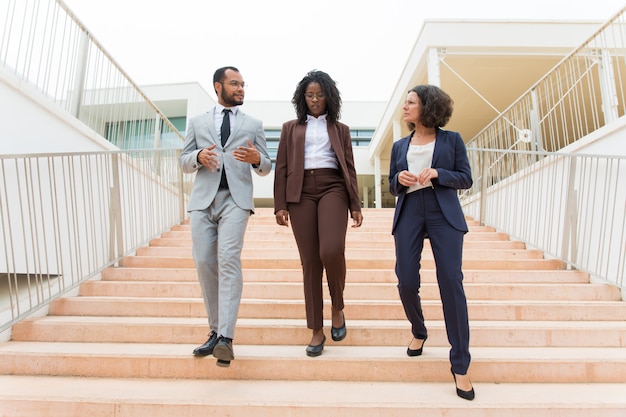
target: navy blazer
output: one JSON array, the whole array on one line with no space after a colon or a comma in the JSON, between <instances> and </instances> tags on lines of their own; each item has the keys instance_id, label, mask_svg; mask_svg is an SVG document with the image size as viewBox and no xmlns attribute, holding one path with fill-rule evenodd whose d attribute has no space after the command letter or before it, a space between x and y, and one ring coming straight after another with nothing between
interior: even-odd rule
<instances>
[{"instance_id":1,"label":"navy blazer","mask_svg":"<svg viewBox=\"0 0 626 417\"><path fill-rule=\"evenodd\" d=\"M470 188L473 183L469 162L465 145L458 132L437 129L432 163L431 167L437 170L438 178L433 179L432 182L436 197L444 216L451 226L458 230L466 233L468 230L464 215L458 197L457 190ZM407 154L411 138L411 133L393 144L391 154L389 174L390 192L398 199L393 222L392 233L394 233L398 218L402 213L403 203L408 187L401 185L398 181L398 175L401 171L408 170Z\"/></svg>"}]
</instances>

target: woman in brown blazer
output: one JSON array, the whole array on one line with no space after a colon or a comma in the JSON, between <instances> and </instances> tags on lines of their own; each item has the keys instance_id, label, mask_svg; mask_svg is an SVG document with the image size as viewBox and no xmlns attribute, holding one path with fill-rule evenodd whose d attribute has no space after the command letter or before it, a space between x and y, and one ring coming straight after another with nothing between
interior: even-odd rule
<instances>
[{"instance_id":1,"label":"woman in brown blazer","mask_svg":"<svg viewBox=\"0 0 626 417\"><path fill-rule=\"evenodd\" d=\"M322 277L325 268L331 300L331 336L334 341L342 341L346 335L343 294L346 274L345 241L349 211L353 220L353 227L360 227L363 219L361 209L349 127L339 121L341 106L340 94L334 81L327 73L320 71L311 71L299 82L292 99L298 118L283 124L276 161L274 189L274 211L278 225L288 226L290 218L302 265L307 325L313 332L312 338L306 349L307 356L318 356L322 353L326 339L323 329L323 300Z\"/></svg>"}]
</instances>

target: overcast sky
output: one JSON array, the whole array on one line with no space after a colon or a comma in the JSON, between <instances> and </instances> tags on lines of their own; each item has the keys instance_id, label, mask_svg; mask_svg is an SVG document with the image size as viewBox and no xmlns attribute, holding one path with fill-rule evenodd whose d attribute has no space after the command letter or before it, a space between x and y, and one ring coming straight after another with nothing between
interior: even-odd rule
<instances>
[{"instance_id":1,"label":"overcast sky","mask_svg":"<svg viewBox=\"0 0 626 417\"><path fill-rule=\"evenodd\" d=\"M198 82L213 96L211 83L214 70L220 66L233 65L239 68L247 85L246 100L290 100L297 82L311 69L325 70L337 81L344 101L385 101L389 99L425 20L432 19L585 20L607 21L626 5L619 0L528 0L520 1L498 0L331 0L306 1L293 0L64 0L69 7L136 83L140 85L187 82Z\"/></svg>"}]
</instances>

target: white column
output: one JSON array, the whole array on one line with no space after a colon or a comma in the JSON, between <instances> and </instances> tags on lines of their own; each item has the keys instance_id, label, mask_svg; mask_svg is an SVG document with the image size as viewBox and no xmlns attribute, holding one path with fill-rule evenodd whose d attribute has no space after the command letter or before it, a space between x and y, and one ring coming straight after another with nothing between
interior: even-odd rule
<instances>
[{"instance_id":1,"label":"white column","mask_svg":"<svg viewBox=\"0 0 626 417\"><path fill-rule=\"evenodd\" d=\"M427 62L428 79L428 83L439 87L441 86L440 71L440 52L445 53L445 49L431 48L429 50Z\"/></svg>"},{"instance_id":2,"label":"white column","mask_svg":"<svg viewBox=\"0 0 626 417\"><path fill-rule=\"evenodd\" d=\"M618 118L618 97L616 89L616 85L612 58L609 52L605 48L601 52L601 58L599 62L599 77L601 89L602 106L605 124L612 122Z\"/></svg>"},{"instance_id":3,"label":"white column","mask_svg":"<svg viewBox=\"0 0 626 417\"><path fill-rule=\"evenodd\" d=\"M375 190L375 208L382 208L382 198L381 177L380 166L381 168L380 160L380 156L378 153L374 159L374 172L375 180L374 178Z\"/></svg>"}]
</instances>

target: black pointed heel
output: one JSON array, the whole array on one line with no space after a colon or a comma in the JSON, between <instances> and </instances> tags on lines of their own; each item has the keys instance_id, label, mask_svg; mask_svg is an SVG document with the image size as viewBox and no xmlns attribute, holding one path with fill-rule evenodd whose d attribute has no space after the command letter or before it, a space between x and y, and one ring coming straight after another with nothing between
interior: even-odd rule
<instances>
[{"instance_id":1,"label":"black pointed heel","mask_svg":"<svg viewBox=\"0 0 626 417\"><path fill-rule=\"evenodd\" d=\"M410 349L410 347L407 347L407 355L410 357L414 357L422 355L423 351L424 345L427 339L427 337L423 339L422 346L418 349ZM422 339L416 339L418 340L422 340Z\"/></svg>"},{"instance_id":2,"label":"black pointed heel","mask_svg":"<svg viewBox=\"0 0 626 417\"><path fill-rule=\"evenodd\" d=\"M467 391L462 390L457 387L459 386L456 386L456 376L452 368L450 370L453 376L455 384L456 390L457 395L462 398L470 401L474 399L475 397L475 392L473 386L471 390Z\"/></svg>"}]
</instances>

